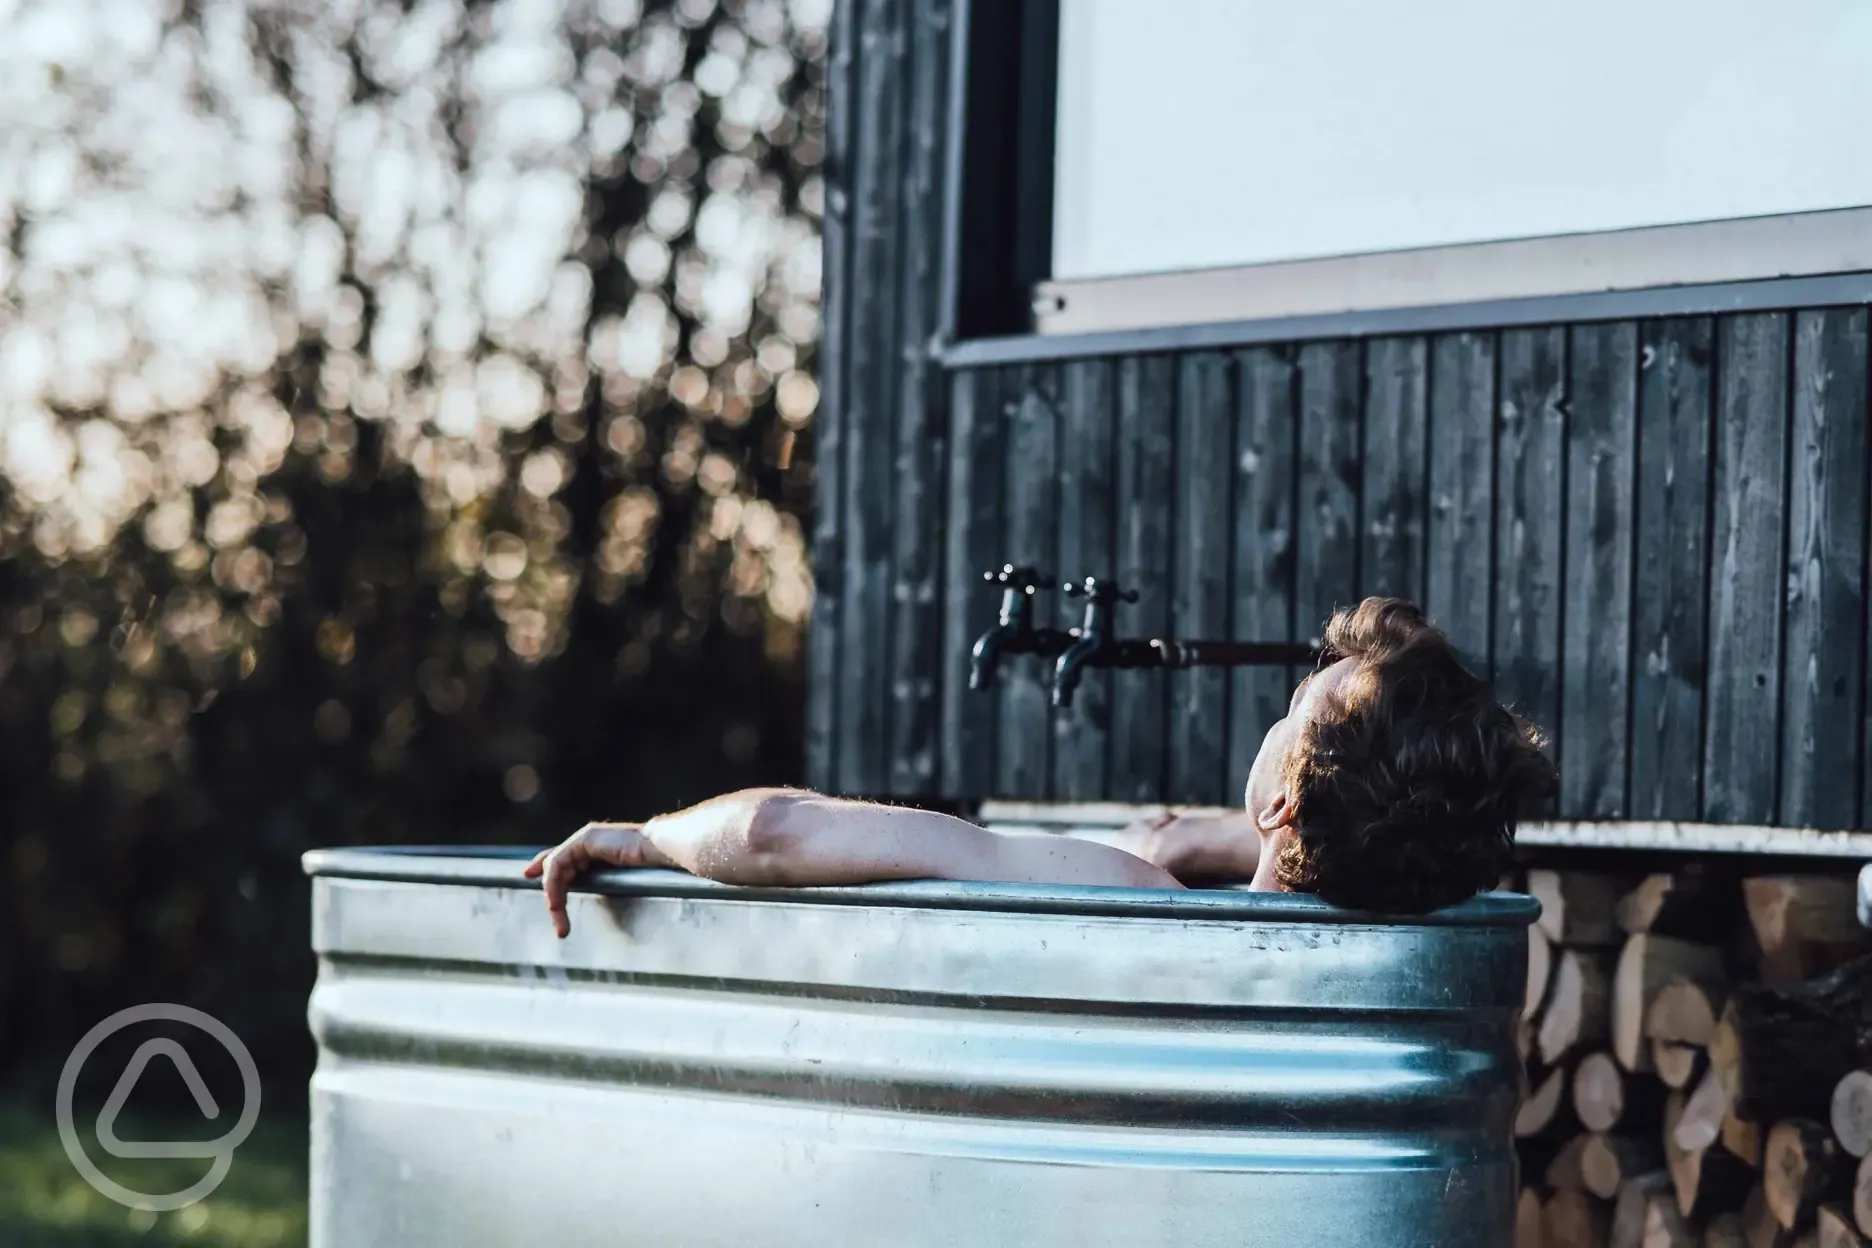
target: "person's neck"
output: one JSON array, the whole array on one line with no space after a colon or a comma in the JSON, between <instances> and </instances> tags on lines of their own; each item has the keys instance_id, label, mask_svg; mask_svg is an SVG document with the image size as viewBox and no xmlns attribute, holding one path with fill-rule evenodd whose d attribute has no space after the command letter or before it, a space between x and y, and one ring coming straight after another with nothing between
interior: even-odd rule
<instances>
[{"instance_id":1,"label":"person's neck","mask_svg":"<svg viewBox=\"0 0 1872 1248\"><path fill-rule=\"evenodd\" d=\"M1292 831L1288 828L1282 828L1272 833L1263 834L1255 873L1247 887L1249 891L1274 892L1285 891L1277 879L1277 866L1280 853Z\"/></svg>"}]
</instances>

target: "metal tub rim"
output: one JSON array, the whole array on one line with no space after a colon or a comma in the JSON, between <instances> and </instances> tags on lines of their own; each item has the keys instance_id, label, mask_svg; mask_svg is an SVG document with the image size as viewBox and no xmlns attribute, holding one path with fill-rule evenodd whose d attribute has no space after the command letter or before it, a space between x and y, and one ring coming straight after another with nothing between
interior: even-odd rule
<instances>
[{"instance_id":1,"label":"metal tub rim","mask_svg":"<svg viewBox=\"0 0 1872 1248\"><path fill-rule=\"evenodd\" d=\"M1480 894L1457 905L1425 914L1393 914L1341 909L1310 895L1248 891L1240 888L1186 890L937 881L910 881L849 886L794 888L738 887L667 870L613 870L590 873L575 890L609 896L788 902L834 906L888 907L1113 917L1143 917L1201 921L1300 923L1352 926L1381 926L1525 928L1540 915L1539 903L1527 895L1496 891ZM310 877L474 886L537 891L540 884L522 877L517 867L538 852L537 847L392 846L314 850L303 855L302 867Z\"/></svg>"}]
</instances>

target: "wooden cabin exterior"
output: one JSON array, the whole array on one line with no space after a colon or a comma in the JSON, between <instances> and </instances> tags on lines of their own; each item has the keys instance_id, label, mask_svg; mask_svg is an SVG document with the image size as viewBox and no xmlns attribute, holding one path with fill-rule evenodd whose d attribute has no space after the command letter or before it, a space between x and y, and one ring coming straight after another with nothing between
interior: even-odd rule
<instances>
[{"instance_id":1,"label":"wooden cabin exterior","mask_svg":"<svg viewBox=\"0 0 1872 1248\"><path fill-rule=\"evenodd\" d=\"M1859 829L1872 817L1867 696L1868 350L1872 222L1834 205L1777 218L1794 243L1668 229L1605 234L1625 276L1586 260L1426 248L1422 298L1331 299L1332 266L1248 266L1186 287L1203 319L1178 324L1176 283L1105 282L1105 326L1062 314L1078 296L1050 272L1062 30L1078 0L839 0L830 70L830 123L808 776L827 791L929 801L1234 803L1264 728L1283 712L1293 673L1259 668L1093 672L1069 711L1049 705L1050 662L1010 659L993 693L967 690L969 645L994 619L996 595L981 574L1009 560L1064 578L1110 576L1141 596L1117 615L1125 635L1304 640L1335 606L1378 592L1418 598L1501 694L1549 730L1562 776L1561 821L1683 821L1743 828ZM1068 628L1080 608L1055 592L1036 600L1043 618ZM1256 162L1256 126L1245 119L1232 161ZM1474 299L1437 276L1487 271ZM1525 271L1534 285L1504 295L1493 277ZM1721 279L1700 281L1676 259L1685 250ZM1557 265L1586 279L1538 285ZM1283 315L1281 290L1309 292ZM1147 178L1151 153L1125 153Z\"/></svg>"}]
</instances>

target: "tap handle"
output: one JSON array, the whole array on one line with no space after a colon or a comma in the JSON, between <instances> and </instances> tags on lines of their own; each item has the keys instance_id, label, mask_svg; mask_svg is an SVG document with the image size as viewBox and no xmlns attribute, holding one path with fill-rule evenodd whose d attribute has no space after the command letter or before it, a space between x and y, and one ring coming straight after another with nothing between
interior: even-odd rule
<instances>
[{"instance_id":1,"label":"tap handle","mask_svg":"<svg viewBox=\"0 0 1872 1248\"><path fill-rule=\"evenodd\" d=\"M985 582L998 585L1005 589L1022 593L1031 597L1045 584L1052 580L1047 574L1031 566L1008 563L999 569L985 572L982 577Z\"/></svg>"},{"instance_id":2,"label":"tap handle","mask_svg":"<svg viewBox=\"0 0 1872 1248\"><path fill-rule=\"evenodd\" d=\"M1107 605L1120 602L1135 603L1140 598L1136 591L1123 589L1113 581L1088 575L1080 585L1070 582L1064 583L1063 592L1069 597L1087 599L1092 605Z\"/></svg>"}]
</instances>

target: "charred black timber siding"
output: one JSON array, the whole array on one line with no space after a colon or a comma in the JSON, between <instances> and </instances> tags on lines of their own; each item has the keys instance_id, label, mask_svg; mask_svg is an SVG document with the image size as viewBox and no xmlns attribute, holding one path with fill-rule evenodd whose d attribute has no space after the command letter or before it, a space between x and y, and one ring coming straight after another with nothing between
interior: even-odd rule
<instances>
[{"instance_id":1,"label":"charred black timber siding","mask_svg":"<svg viewBox=\"0 0 1872 1248\"><path fill-rule=\"evenodd\" d=\"M1867 308L1861 304L1410 332L1040 359L944 368L942 349L955 330L941 209L965 166L946 147L954 108L956 0L857 0L837 6L831 61L823 344L807 766L811 783L827 790L887 797L1227 802L1236 798L1264 729L1283 713L1296 672L1090 672L1071 709L1050 706L1050 661L1010 657L994 693L968 691L968 648L994 620L996 594L980 574L1003 561L1034 563L1058 581L1111 576L1142 597L1117 611L1125 634L1286 641L1316 636L1328 611L1374 592L1418 598L1504 698L1544 727L1563 776L1561 815L1840 827L1872 823L1872 640L1866 598L1872 517ZM1055 588L1036 603L1040 619L1070 627L1081 610Z\"/></svg>"},{"instance_id":2,"label":"charred black timber siding","mask_svg":"<svg viewBox=\"0 0 1872 1248\"><path fill-rule=\"evenodd\" d=\"M928 742L932 763L886 759L887 788L865 771L814 773L827 788L894 795L1223 802L1237 793L1260 735L1283 711L1294 673L1267 670L1093 673L1069 711L1049 707L1049 662L1008 659L997 694L967 692L967 649L993 619L996 597L980 573L1003 560L1035 563L1060 579L1113 575L1144 598L1118 615L1131 634L1289 640L1315 636L1327 612L1368 592L1417 596L1508 699L1546 728L1564 773L1563 815L1584 818L1664 818L1839 827L1865 820L1867 751L1868 309L1832 309L1351 341L954 370L921 420L942 518L885 544L939 570L928 594L892 594L888 626L841 636L842 672L814 669L818 702L867 696L842 682L894 662L893 742ZM903 490L907 473L872 473L847 459L844 490ZM1069 627L1080 607L1055 591L1039 600L1043 617ZM902 647L924 627L937 635L909 662ZM870 719L835 730L874 732Z\"/></svg>"}]
</instances>

